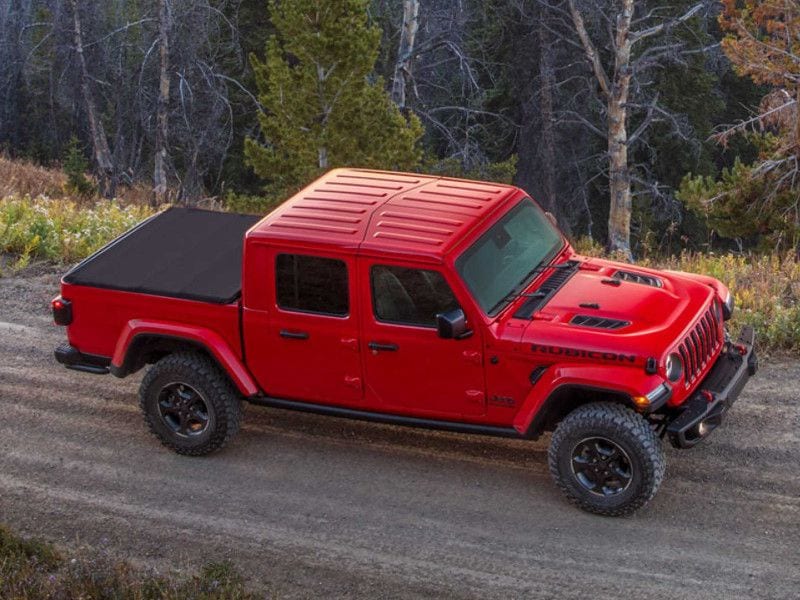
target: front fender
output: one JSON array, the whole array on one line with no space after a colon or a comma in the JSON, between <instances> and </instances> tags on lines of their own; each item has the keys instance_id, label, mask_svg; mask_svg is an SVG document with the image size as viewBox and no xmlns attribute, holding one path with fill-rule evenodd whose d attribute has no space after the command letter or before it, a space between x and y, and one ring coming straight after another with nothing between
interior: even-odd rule
<instances>
[{"instance_id":1,"label":"front fender","mask_svg":"<svg viewBox=\"0 0 800 600\"><path fill-rule=\"evenodd\" d=\"M200 346L207 350L225 371L242 394L249 397L259 393L259 388L245 366L220 335L209 329L178 323L134 319L125 324L116 344L111 364L112 372L121 370L124 366L129 349L136 338L143 335L162 337L188 341Z\"/></svg>"},{"instance_id":2,"label":"front fender","mask_svg":"<svg viewBox=\"0 0 800 600\"><path fill-rule=\"evenodd\" d=\"M730 294L729 288L724 283L713 277L699 274L680 271L668 270L663 271L669 274L696 281L710 287L715 290L720 301L724 302Z\"/></svg>"},{"instance_id":3,"label":"front fender","mask_svg":"<svg viewBox=\"0 0 800 600\"><path fill-rule=\"evenodd\" d=\"M663 383L662 377L645 373L642 368L619 366L563 364L550 365L538 383L530 390L514 420L513 426L522 435L529 433L535 418L545 406L549 398L564 387L571 387L615 394L626 397L631 404L634 396L645 395Z\"/></svg>"}]
</instances>

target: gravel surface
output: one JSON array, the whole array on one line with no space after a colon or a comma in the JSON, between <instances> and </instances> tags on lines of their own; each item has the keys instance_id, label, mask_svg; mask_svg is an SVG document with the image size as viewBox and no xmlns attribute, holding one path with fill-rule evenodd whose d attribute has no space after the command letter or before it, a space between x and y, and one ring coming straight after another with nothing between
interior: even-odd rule
<instances>
[{"instance_id":1,"label":"gravel surface","mask_svg":"<svg viewBox=\"0 0 800 600\"><path fill-rule=\"evenodd\" d=\"M170 453L148 434L137 408L137 389L141 374L122 380L67 371L55 363L51 352L65 334L50 322L48 302L58 291L57 274L44 271L0 280L0 520L21 532L166 570L191 570L209 561L233 560L247 575L252 585L280 598L342 597L409 598L421 597L506 598L797 598L800 582L800 364L792 359L766 360L724 424L709 440L689 452L669 449L667 475L657 498L631 518L615 519L586 515L567 504L552 484L546 466L546 438L536 443L405 429L254 407L247 408L242 432L228 449L207 458L186 458Z\"/></svg>"}]
</instances>

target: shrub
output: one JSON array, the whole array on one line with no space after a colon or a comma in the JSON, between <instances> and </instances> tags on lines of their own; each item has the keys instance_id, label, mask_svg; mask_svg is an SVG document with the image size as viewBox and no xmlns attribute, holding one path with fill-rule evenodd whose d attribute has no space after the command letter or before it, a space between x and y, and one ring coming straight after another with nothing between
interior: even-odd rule
<instances>
[{"instance_id":1,"label":"shrub","mask_svg":"<svg viewBox=\"0 0 800 600\"><path fill-rule=\"evenodd\" d=\"M266 196L239 194L229 191L224 200L224 205L225 209L231 212L259 215L265 215L270 212L282 203L286 199Z\"/></svg>"},{"instance_id":2,"label":"shrub","mask_svg":"<svg viewBox=\"0 0 800 600\"><path fill-rule=\"evenodd\" d=\"M68 180L65 188L68 194L84 197L93 196L96 192L96 187L85 175L89 165L87 160L77 138L73 135L68 145L64 161L63 168Z\"/></svg>"},{"instance_id":3,"label":"shrub","mask_svg":"<svg viewBox=\"0 0 800 600\"><path fill-rule=\"evenodd\" d=\"M69 200L52 200L42 197L32 199L26 196L0 199L0 252L8 253L18 257L16 267L25 267L31 259L44 259L60 263L74 262L86 257L117 236L152 214L153 210L144 206L124 206L114 201L101 201L90 207L81 207Z\"/></svg>"}]
</instances>

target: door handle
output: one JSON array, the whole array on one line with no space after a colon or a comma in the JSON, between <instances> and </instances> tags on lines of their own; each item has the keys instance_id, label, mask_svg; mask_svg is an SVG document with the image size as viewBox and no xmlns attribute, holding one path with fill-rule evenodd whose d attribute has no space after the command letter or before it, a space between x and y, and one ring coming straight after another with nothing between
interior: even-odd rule
<instances>
[{"instance_id":1,"label":"door handle","mask_svg":"<svg viewBox=\"0 0 800 600\"><path fill-rule=\"evenodd\" d=\"M383 351L396 352L399 348L397 344L389 343L379 343L373 341L368 344L369 349L374 352Z\"/></svg>"},{"instance_id":2,"label":"door handle","mask_svg":"<svg viewBox=\"0 0 800 600\"><path fill-rule=\"evenodd\" d=\"M310 337L307 332L295 331L281 330L279 334L281 338L300 340L306 340Z\"/></svg>"}]
</instances>

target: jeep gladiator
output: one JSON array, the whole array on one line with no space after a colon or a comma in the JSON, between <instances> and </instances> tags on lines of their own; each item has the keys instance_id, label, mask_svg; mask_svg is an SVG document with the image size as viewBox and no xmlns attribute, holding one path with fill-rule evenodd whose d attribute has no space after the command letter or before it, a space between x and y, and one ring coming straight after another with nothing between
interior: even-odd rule
<instances>
[{"instance_id":1,"label":"jeep gladiator","mask_svg":"<svg viewBox=\"0 0 800 600\"><path fill-rule=\"evenodd\" d=\"M724 326L734 309L732 293L716 279L692 274L662 271L577 255L550 217L523 191L512 186L398 173L339 168L320 178L264 218L172 207L142 223L66 273L52 306L55 322L66 327L68 341L55 350L57 361L74 370L125 377L151 364L140 386L140 403L147 426L164 445L183 455L203 455L223 447L240 429L242 402L401 425L530 439L552 430L548 466L559 488L581 509L605 515L627 515L651 500L666 471L662 439L679 448L691 448L718 427L757 366L752 329L732 340Z\"/></svg>"}]
</instances>

